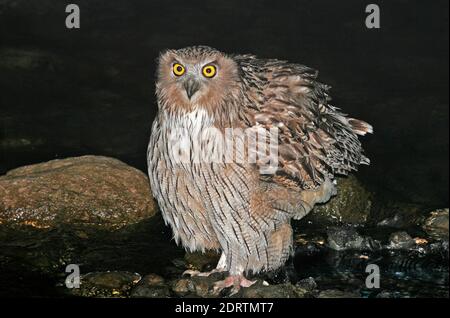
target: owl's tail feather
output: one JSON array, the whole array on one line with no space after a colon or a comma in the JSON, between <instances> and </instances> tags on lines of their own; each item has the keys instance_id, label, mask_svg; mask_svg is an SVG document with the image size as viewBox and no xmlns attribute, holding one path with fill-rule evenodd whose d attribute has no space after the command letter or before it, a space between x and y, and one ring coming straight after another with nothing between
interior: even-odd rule
<instances>
[{"instance_id":1,"label":"owl's tail feather","mask_svg":"<svg viewBox=\"0 0 450 318\"><path fill-rule=\"evenodd\" d=\"M368 133L373 133L373 128L371 125L364 121L352 118L350 118L349 117L348 122L351 126L352 129L356 134L364 136L365 135Z\"/></svg>"},{"instance_id":2,"label":"owl's tail feather","mask_svg":"<svg viewBox=\"0 0 450 318\"><path fill-rule=\"evenodd\" d=\"M354 133L358 135L364 136L368 133L373 133L373 128L371 125L364 121L352 118L349 118L348 121ZM365 156L361 154L360 164L365 165L369 165L370 163L370 159Z\"/></svg>"}]
</instances>

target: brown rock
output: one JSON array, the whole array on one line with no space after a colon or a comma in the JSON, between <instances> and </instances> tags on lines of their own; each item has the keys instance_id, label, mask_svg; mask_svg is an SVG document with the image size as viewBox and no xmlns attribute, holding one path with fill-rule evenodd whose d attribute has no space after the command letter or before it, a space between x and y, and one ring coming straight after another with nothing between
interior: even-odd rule
<instances>
[{"instance_id":1,"label":"brown rock","mask_svg":"<svg viewBox=\"0 0 450 318\"><path fill-rule=\"evenodd\" d=\"M70 290L71 295L86 297L127 297L132 287L140 281L141 277L139 274L135 273L116 271L110 271L106 272L94 272L81 276L81 284L80 288L75 288Z\"/></svg>"},{"instance_id":2,"label":"brown rock","mask_svg":"<svg viewBox=\"0 0 450 318\"><path fill-rule=\"evenodd\" d=\"M191 279L189 279L183 278L176 281L173 284L172 290L178 295L180 296L184 296L190 293L195 291L195 287Z\"/></svg>"},{"instance_id":3,"label":"brown rock","mask_svg":"<svg viewBox=\"0 0 450 318\"><path fill-rule=\"evenodd\" d=\"M132 290L130 294L131 297L140 298L163 298L170 297L170 292L169 287L165 285L164 278L158 275L154 274L149 274L142 278L136 286Z\"/></svg>"},{"instance_id":4,"label":"brown rock","mask_svg":"<svg viewBox=\"0 0 450 318\"><path fill-rule=\"evenodd\" d=\"M52 227L62 223L94 225L104 228L119 228L125 225L136 223L141 220L153 216L158 208L153 200L146 175L140 171L127 165L116 159L96 156L81 156L26 166L9 171L6 175L0 177L0 224L8 223L25 224L40 228Z\"/></svg>"},{"instance_id":5,"label":"brown rock","mask_svg":"<svg viewBox=\"0 0 450 318\"><path fill-rule=\"evenodd\" d=\"M140 283L143 284L150 286L161 286L165 284L164 278L156 274L148 274L141 279Z\"/></svg>"}]
</instances>

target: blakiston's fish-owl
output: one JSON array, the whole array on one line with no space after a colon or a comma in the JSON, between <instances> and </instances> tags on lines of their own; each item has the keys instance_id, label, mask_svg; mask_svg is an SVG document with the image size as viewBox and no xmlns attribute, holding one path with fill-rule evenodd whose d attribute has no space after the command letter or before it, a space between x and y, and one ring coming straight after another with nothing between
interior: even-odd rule
<instances>
[{"instance_id":1,"label":"blakiston's fish-owl","mask_svg":"<svg viewBox=\"0 0 450 318\"><path fill-rule=\"evenodd\" d=\"M372 132L372 127L365 122L348 117L330 104L329 87L316 81L317 72L305 66L274 59L260 59L252 55L228 55L209 47L196 46L164 52L159 59L156 88L159 111L154 121L147 155L151 187L165 220L172 228L175 240L191 251L210 249L220 250L222 254L216 269L212 272L227 271L230 276L214 285L217 290L229 287L236 291L253 283L244 277L244 273L271 270L282 266L291 253L293 242L290 220L303 218L315 204L328 201L335 192L334 175L345 175L354 170L361 164L369 164L357 136ZM267 164L268 152L275 149L275 157L270 173L263 169ZM251 132L270 132L262 136ZM192 275L209 275L190 271Z\"/></svg>"}]
</instances>

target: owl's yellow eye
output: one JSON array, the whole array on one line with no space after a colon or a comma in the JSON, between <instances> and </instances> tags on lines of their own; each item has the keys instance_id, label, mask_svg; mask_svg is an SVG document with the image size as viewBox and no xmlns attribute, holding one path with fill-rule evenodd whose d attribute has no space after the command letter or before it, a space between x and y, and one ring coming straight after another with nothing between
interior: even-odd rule
<instances>
[{"instance_id":1,"label":"owl's yellow eye","mask_svg":"<svg viewBox=\"0 0 450 318\"><path fill-rule=\"evenodd\" d=\"M216 67L213 65L207 65L203 67L202 72L204 77L210 78L214 77L217 71Z\"/></svg>"},{"instance_id":2,"label":"owl's yellow eye","mask_svg":"<svg viewBox=\"0 0 450 318\"><path fill-rule=\"evenodd\" d=\"M175 63L173 66L173 71L174 75L179 76L183 75L185 72L185 67L182 65L178 63Z\"/></svg>"}]
</instances>

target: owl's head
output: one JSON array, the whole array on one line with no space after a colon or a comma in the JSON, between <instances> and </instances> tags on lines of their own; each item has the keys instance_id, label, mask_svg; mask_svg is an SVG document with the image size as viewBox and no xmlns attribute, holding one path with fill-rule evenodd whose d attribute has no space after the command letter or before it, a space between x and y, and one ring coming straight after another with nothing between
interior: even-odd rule
<instances>
[{"instance_id":1,"label":"owl's head","mask_svg":"<svg viewBox=\"0 0 450 318\"><path fill-rule=\"evenodd\" d=\"M212 111L224 105L226 100L233 95L239 94L239 73L237 64L227 55L209 47L203 46L196 46L175 50L169 50L160 55L158 67L156 91L160 107L179 112L183 111L189 112L196 108L203 108Z\"/></svg>"}]
</instances>

